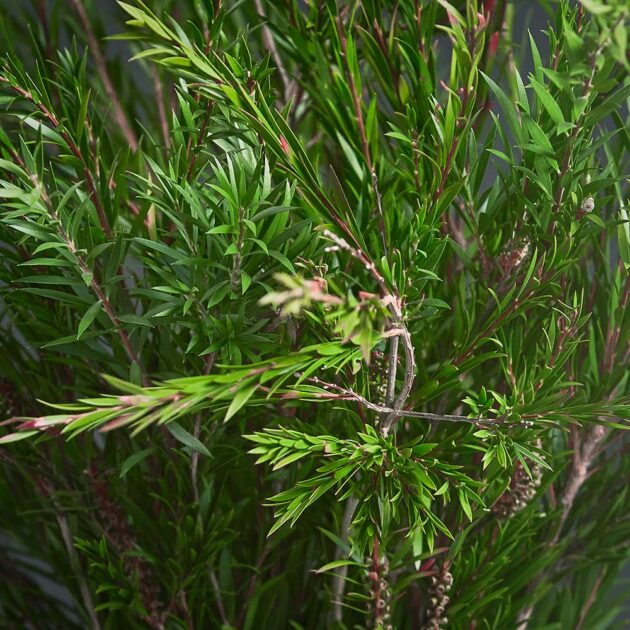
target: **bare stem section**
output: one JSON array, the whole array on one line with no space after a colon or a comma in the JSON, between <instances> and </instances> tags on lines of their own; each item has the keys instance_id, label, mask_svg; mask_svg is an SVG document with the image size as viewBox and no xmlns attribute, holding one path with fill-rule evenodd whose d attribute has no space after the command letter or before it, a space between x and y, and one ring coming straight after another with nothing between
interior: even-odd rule
<instances>
[{"instance_id":1,"label":"bare stem section","mask_svg":"<svg viewBox=\"0 0 630 630\"><path fill-rule=\"evenodd\" d=\"M138 141L122 105L117 92L111 80L107 67L107 63L93 29L89 18L81 0L70 0L81 22L90 52L94 60L97 72L103 84L107 95L111 102L115 118L119 126L129 145L134 152L138 150Z\"/></svg>"},{"instance_id":2,"label":"bare stem section","mask_svg":"<svg viewBox=\"0 0 630 630\"><path fill-rule=\"evenodd\" d=\"M581 442L577 446L574 453L572 467L561 498L561 502L563 509L558 527L551 544L556 544L559 539L561 532L567 520L578 493L588 478L600 445L608 434L608 430L605 426L597 425L589 429Z\"/></svg>"}]
</instances>

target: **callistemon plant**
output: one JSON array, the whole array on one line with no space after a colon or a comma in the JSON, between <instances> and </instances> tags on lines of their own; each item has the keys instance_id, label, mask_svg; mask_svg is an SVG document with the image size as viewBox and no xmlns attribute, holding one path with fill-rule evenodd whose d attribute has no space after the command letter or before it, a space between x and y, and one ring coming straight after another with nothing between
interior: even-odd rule
<instances>
[{"instance_id":1,"label":"callistemon plant","mask_svg":"<svg viewBox=\"0 0 630 630\"><path fill-rule=\"evenodd\" d=\"M378 629L599 629L619 627L629 592L623 586L623 565L630 557L629 355L630 237L628 210L630 64L626 47L630 10L625 0L512 2L503 0L183 1L3 2L0 74L0 622L1 628Z\"/></svg>"}]
</instances>

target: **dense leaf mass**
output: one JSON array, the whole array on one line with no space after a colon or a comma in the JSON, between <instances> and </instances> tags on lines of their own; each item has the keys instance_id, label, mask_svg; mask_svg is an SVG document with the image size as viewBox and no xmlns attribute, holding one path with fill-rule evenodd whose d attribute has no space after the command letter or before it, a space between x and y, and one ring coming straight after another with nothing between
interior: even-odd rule
<instances>
[{"instance_id":1,"label":"dense leaf mass","mask_svg":"<svg viewBox=\"0 0 630 630\"><path fill-rule=\"evenodd\" d=\"M630 236L628 209L630 66L626 47L630 9L624 0L542 1L530 4L547 13L548 29L526 36L523 4L506 0L215 1L33 2L2 9L0 83L0 628L256 628L613 629L625 602L616 577L630 555L628 476Z\"/></svg>"}]
</instances>

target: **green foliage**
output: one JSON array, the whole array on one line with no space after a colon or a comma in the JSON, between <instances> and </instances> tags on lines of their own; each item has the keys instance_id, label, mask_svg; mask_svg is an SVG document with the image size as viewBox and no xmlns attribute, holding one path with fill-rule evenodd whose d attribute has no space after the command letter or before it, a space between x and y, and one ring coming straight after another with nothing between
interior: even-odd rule
<instances>
[{"instance_id":1,"label":"green foliage","mask_svg":"<svg viewBox=\"0 0 630 630\"><path fill-rule=\"evenodd\" d=\"M70 0L3 11L0 74L0 325L0 572L0 626L49 628L442 628L614 628L624 606L617 575L630 555L628 476L630 301L628 5L623 0L534 3L548 11L548 30L517 40L518 4L506 0L366 2L238 2L202 0L110 3L118 33L107 38L99 4Z\"/></svg>"}]
</instances>

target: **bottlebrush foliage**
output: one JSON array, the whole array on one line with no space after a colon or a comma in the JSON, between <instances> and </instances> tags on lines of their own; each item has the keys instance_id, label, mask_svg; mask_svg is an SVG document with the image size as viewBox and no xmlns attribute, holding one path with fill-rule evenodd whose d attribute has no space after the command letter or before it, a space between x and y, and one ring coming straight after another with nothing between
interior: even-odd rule
<instances>
[{"instance_id":1,"label":"bottlebrush foliage","mask_svg":"<svg viewBox=\"0 0 630 630\"><path fill-rule=\"evenodd\" d=\"M549 29L524 36L520 3L503 0L363 2L268 1L34 2L3 12L0 105L0 428L0 626L42 628L458 628L613 628L624 603L617 576L630 555L628 476L630 236L628 205L630 79L626 40L630 10L625 0L527 3L548 11Z\"/></svg>"}]
</instances>

